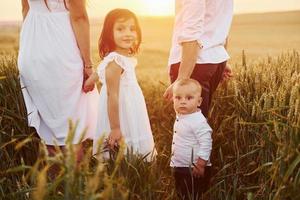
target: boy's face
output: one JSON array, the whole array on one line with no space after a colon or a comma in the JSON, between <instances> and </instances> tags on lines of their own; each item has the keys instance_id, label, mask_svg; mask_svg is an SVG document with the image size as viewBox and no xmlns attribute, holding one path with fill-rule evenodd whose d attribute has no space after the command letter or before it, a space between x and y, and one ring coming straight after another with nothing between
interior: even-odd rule
<instances>
[{"instance_id":1,"label":"boy's face","mask_svg":"<svg viewBox=\"0 0 300 200\"><path fill-rule=\"evenodd\" d=\"M135 22L133 18L131 18L126 20L122 18L119 18L115 23L113 27L113 32L114 40L116 47L117 50L128 50L133 46L137 39L137 34Z\"/></svg>"},{"instance_id":2,"label":"boy's face","mask_svg":"<svg viewBox=\"0 0 300 200\"><path fill-rule=\"evenodd\" d=\"M191 84L187 84L189 85L181 85L183 86L178 85L174 88L173 89L173 98L174 108L177 114L189 114L197 111L198 110L198 106L200 106L202 101L201 94L195 85Z\"/></svg>"}]
</instances>

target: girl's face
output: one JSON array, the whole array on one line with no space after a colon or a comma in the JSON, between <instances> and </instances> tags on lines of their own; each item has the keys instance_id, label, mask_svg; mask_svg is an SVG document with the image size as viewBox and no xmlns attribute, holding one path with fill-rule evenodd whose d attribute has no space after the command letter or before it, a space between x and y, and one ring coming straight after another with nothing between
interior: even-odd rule
<instances>
[{"instance_id":1,"label":"girl's face","mask_svg":"<svg viewBox=\"0 0 300 200\"><path fill-rule=\"evenodd\" d=\"M131 49L135 43L137 39L137 34L135 22L133 18L127 19L126 20L121 18L117 20L116 21L113 27L113 31L114 41L116 46L116 50L122 51L126 50L127 51Z\"/></svg>"}]
</instances>

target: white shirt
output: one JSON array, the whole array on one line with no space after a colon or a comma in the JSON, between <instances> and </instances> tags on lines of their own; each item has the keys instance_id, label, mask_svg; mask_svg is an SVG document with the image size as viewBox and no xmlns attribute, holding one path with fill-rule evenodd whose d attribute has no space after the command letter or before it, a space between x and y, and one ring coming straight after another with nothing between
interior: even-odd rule
<instances>
[{"instance_id":1,"label":"white shirt","mask_svg":"<svg viewBox=\"0 0 300 200\"><path fill-rule=\"evenodd\" d=\"M203 48L198 54L196 63L200 64L207 63L221 63L229 59L229 56L224 46L229 32L233 15L233 0L176 0L175 17L175 21L173 33L172 44L169 57L168 66L180 62L182 51L181 43L191 41L197 41Z\"/></svg>"},{"instance_id":2,"label":"white shirt","mask_svg":"<svg viewBox=\"0 0 300 200\"><path fill-rule=\"evenodd\" d=\"M211 136L212 130L200 110L191 114L182 115L178 115L174 124L173 136L172 149L172 155L170 165L172 167L192 167L192 160L195 165L198 158L202 158L204 160L209 160L210 155L212 147L212 140ZM207 165L211 165L209 161Z\"/></svg>"}]
</instances>

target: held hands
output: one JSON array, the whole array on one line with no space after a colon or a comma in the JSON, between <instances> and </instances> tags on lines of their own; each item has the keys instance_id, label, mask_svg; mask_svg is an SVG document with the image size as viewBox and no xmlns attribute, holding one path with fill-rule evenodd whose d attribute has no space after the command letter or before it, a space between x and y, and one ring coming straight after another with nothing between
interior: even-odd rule
<instances>
[{"instance_id":1,"label":"held hands","mask_svg":"<svg viewBox=\"0 0 300 200\"><path fill-rule=\"evenodd\" d=\"M194 167L192 171L193 176L197 178L202 177L204 176L206 164L207 164L207 161L204 160L200 158L199 157L196 164L194 164Z\"/></svg>"},{"instance_id":2,"label":"held hands","mask_svg":"<svg viewBox=\"0 0 300 200\"><path fill-rule=\"evenodd\" d=\"M85 87L85 84L88 78L93 74L93 70L92 66L88 66L90 67L84 67L83 72L83 84L82 88L85 93L86 93L93 90L95 86L94 84L92 85L87 86L89 87Z\"/></svg>"},{"instance_id":3,"label":"held hands","mask_svg":"<svg viewBox=\"0 0 300 200\"><path fill-rule=\"evenodd\" d=\"M83 87L83 91L86 93L93 90L95 86L96 80L97 82L98 77L97 73L93 72L95 73L90 74L88 78L84 81Z\"/></svg>"}]
</instances>

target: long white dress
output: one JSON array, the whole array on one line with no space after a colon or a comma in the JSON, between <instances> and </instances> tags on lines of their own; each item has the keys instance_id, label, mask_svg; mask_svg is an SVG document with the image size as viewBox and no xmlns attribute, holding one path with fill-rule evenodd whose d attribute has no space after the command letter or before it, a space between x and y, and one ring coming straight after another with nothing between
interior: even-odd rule
<instances>
[{"instance_id":1,"label":"long white dress","mask_svg":"<svg viewBox=\"0 0 300 200\"><path fill-rule=\"evenodd\" d=\"M23 23L20 35L20 45L18 61L18 65L23 95L27 109L29 126L35 127L36 130L41 139L48 145L65 145L66 140L69 129L69 120L78 123L74 138L72 143L76 144L82 136L83 131L88 128L84 138L92 138L95 131L96 126L98 93L96 89L91 92L86 94L82 91L83 75L83 63L73 30L71 24L68 10L65 8L63 0L47 0L49 9L45 5L44 0L28 0L30 8L28 13Z\"/></svg>"},{"instance_id":2,"label":"long white dress","mask_svg":"<svg viewBox=\"0 0 300 200\"><path fill-rule=\"evenodd\" d=\"M110 126L108 114L107 99L107 90L105 76L105 70L110 62L115 61L123 70L120 78L119 93L119 113L120 127L127 149L131 150L135 153L143 155L148 155L147 160L150 161L155 156L156 152L146 106L143 94L136 78L135 69L137 62L135 58L121 55L115 52L112 52L104 58L98 69L99 78L102 84L103 84L100 92L98 119L93 148L93 152L96 153L102 152L103 146L99 145L99 141L103 138L107 137L110 132ZM107 158L107 154L103 156Z\"/></svg>"}]
</instances>

